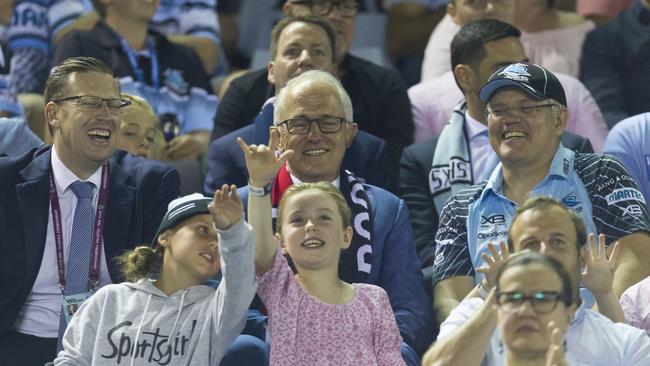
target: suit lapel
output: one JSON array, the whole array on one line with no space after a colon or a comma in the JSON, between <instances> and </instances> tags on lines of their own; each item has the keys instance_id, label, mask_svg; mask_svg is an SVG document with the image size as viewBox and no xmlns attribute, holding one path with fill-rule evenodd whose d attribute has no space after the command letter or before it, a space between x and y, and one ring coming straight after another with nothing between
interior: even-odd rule
<instances>
[{"instance_id":1,"label":"suit lapel","mask_svg":"<svg viewBox=\"0 0 650 366\"><path fill-rule=\"evenodd\" d=\"M135 187L128 185L129 175L118 165L110 163L110 176L109 191L103 235L104 241L104 251L106 255L108 268L113 282L117 282L120 278L118 271L114 263L113 259L120 251L129 247L135 243L130 243L129 236L131 229L132 212L135 212L134 206L136 206ZM138 227L138 225L133 225L133 227Z\"/></svg>"},{"instance_id":2,"label":"suit lapel","mask_svg":"<svg viewBox=\"0 0 650 366\"><path fill-rule=\"evenodd\" d=\"M40 268L44 250L47 233L49 208L49 175L51 170L50 165L51 149L36 156L33 161L22 170L20 174L23 179L23 183L19 183L15 187L20 218L22 223L25 241L25 263L27 283L32 283Z\"/></svg>"}]
</instances>

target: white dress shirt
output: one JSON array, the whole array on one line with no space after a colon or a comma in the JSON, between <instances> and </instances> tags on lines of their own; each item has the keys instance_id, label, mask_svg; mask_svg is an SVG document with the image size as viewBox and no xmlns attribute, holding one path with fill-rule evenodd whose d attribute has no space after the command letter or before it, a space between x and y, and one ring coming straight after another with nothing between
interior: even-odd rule
<instances>
[{"instance_id":1,"label":"white dress shirt","mask_svg":"<svg viewBox=\"0 0 650 366\"><path fill-rule=\"evenodd\" d=\"M56 248L52 217L51 204L48 213L48 224L44 251L39 271L31 291L26 300L14 324L13 329L18 332L45 338L56 338L58 334L62 296L59 283ZM64 263L67 263L69 252L72 228L77 199L69 186L80 179L64 165L57 155L54 145L51 152L51 162L61 213L61 218L64 253ZM102 245L99 283L100 287L111 283L106 261L104 248ZM94 183L93 196L93 207L97 207L99 189L101 178L102 169L98 168L86 181ZM31 245L39 245L39 243L27 243Z\"/></svg>"}]
</instances>

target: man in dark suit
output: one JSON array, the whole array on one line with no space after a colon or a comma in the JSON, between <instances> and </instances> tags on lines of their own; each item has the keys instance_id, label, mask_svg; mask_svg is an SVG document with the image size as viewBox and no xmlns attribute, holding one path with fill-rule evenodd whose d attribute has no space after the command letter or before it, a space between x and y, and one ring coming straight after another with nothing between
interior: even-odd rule
<instances>
[{"instance_id":1,"label":"man in dark suit","mask_svg":"<svg viewBox=\"0 0 650 366\"><path fill-rule=\"evenodd\" d=\"M407 204L411 213L411 221L420 259L426 271L431 272L435 254L435 239L440 213L447 198L457 191L486 179L499 161L488 141L485 105L478 98L479 89L499 66L528 59L519 40L520 32L509 24L493 19L470 22L456 34L451 45L453 71L455 79L466 99L456 107L450 120L439 136L411 145L404 150L401 158L398 191ZM561 140L565 147L582 152L593 152L590 142L580 136L564 133Z\"/></svg>"},{"instance_id":2,"label":"man in dark suit","mask_svg":"<svg viewBox=\"0 0 650 366\"><path fill-rule=\"evenodd\" d=\"M349 97L339 82L331 74L317 70L311 70L291 80L277 97L274 120L280 151L290 149L295 152L272 181L264 187L245 186L239 190L245 208L249 194L270 194L274 207L278 206L284 191L291 185L303 182L310 183L324 181L330 182L340 190L351 209L354 225L354 232L351 246L341 253L339 268L339 278L350 283L369 283L382 287L388 295L403 340L402 353L407 365L420 365L418 354L430 343L432 326L431 309L423 287L419 261L416 255L413 237L408 223L409 213L404 201L382 188L360 182L353 173L342 169L341 163L345 152L357 131L357 125L353 121L353 108Z\"/></svg>"},{"instance_id":3,"label":"man in dark suit","mask_svg":"<svg viewBox=\"0 0 650 366\"><path fill-rule=\"evenodd\" d=\"M204 185L205 194L211 195L224 184L234 184L239 187L246 186L248 178L244 157L236 141L238 136L251 144L262 144L267 142L269 138L269 127L273 126L273 104L268 104L260 113L253 124L241 128L213 141L209 148L207 165L208 169ZM345 169L353 172L367 183L381 187L386 187L388 172L386 165L386 144L384 140L362 131L358 131L351 144L346 151L341 166Z\"/></svg>"},{"instance_id":4,"label":"man in dark suit","mask_svg":"<svg viewBox=\"0 0 650 366\"><path fill-rule=\"evenodd\" d=\"M326 18L332 22L336 31L335 58L332 74L338 77L352 100L354 107L354 119L360 129L385 140L387 145L389 179L388 186L395 189L399 159L402 149L413 141L413 125L409 101L405 85L397 71L388 69L349 54L355 26L355 20L358 4L355 0L335 1L307 1L287 0L283 6L283 13L288 16L315 14ZM212 140L225 135L247 124L254 119L266 101L277 93L278 79L274 81L270 65L268 69L256 70L234 80L221 101L214 120ZM277 60L272 45L271 53L272 63Z\"/></svg>"},{"instance_id":5,"label":"man in dark suit","mask_svg":"<svg viewBox=\"0 0 650 366\"><path fill-rule=\"evenodd\" d=\"M180 179L177 172L161 164L122 154L113 155L120 125L119 110L129 103L120 98L119 86L112 73L104 64L94 58L80 57L66 60L50 72L45 91L45 117L53 136L54 146L36 149L15 157L0 158L0 295L0 349L5 363L13 365L42 365L55 357L57 339L65 328L66 323L61 314L70 284L77 281L68 275L81 256L79 248L92 247L81 272L88 280L82 282L84 295L93 293L98 287L121 280L118 266L114 259L118 253L139 244L151 242L169 202L179 194ZM77 192L81 184L88 194L84 196ZM78 240L81 231L94 234ZM74 214L78 211L91 213L85 217Z\"/></svg>"},{"instance_id":6,"label":"man in dark suit","mask_svg":"<svg viewBox=\"0 0 650 366\"><path fill-rule=\"evenodd\" d=\"M277 92L283 88L289 80L308 70L317 69L334 73L335 65L335 30L328 20L315 15L305 15L294 17L286 17L275 26L272 32L270 49L274 59L269 63L269 81L273 83ZM244 158L236 142L236 137L241 137L251 144L263 144L269 140L269 127L273 126L274 103L272 98L270 98L255 119L254 123L234 131L213 141L210 145L208 156L208 171L203 190L211 194L223 184L235 184L240 187L246 184L248 179ZM384 141L368 133L359 131L349 147L342 164L343 168L352 171L359 177L369 183L382 187L386 187L388 176L386 145Z\"/></svg>"}]
</instances>

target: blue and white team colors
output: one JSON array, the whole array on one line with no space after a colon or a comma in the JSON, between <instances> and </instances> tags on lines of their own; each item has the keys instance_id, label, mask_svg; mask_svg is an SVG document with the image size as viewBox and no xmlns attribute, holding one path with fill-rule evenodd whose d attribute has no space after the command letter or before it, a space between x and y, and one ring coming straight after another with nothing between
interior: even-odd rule
<instances>
[{"instance_id":1,"label":"blue and white team colors","mask_svg":"<svg viewBox=\"0 0 650 366\"><path fill-rule=\"evenodd\" d=\"M530 192L530 197L549 195L580 215L586 225L588 233L605 234L608 245L624 236L641 231L650 232L650 226L646 203L635 181L616 158L606 155L576 153L560 145L554 157L546 177ZM478 284L484 277L474 269L483 265L481 254L486 253L489 241L496 244L501 240L507 240L508 229L518 205L504 196L502 186L503 179L500 163L488 180L459 192L448 200L442 212L439 229L436 236L436 255L434 266L433 283L453 276L473 276Z\"/></svg>"}]
</instances>

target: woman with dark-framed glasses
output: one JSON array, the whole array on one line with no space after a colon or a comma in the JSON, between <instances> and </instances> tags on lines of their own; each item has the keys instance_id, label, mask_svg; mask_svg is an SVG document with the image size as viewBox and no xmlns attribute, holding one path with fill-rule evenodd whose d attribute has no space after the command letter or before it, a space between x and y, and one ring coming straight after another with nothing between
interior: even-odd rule
<instances>
[{"instance_id":1,"label":"woman with dark-framed glasses","mask_svg":"<svg viewBox=\"0 0 650 366\"><path fill-rule=\"evenodd\" d=\"M507 366L528 365L566 366L564 335L576 310L570 278L563 266L556 259L534 252L527 251L509 258L497 274L496 288L497 322L506 351Z\"/></svg>"}]
</instances>

